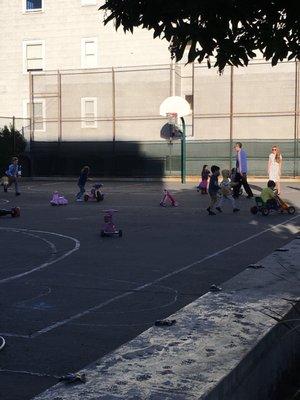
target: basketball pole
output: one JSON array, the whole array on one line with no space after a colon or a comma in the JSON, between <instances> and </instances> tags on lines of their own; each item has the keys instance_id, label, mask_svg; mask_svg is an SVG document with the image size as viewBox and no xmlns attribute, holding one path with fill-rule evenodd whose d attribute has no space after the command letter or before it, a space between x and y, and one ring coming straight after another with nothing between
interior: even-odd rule
<instances>
[{"instance_id":1,"label":"basketball pole","mask_svg":"<svg viewBox=\"0 0 300 400\"><path fill-rule=\"evenodd\" d=\"M181 183L186 183L186 126L185 121L183 117L181 117L182 127L181 149Z\"/></svg>"}]
</instances>

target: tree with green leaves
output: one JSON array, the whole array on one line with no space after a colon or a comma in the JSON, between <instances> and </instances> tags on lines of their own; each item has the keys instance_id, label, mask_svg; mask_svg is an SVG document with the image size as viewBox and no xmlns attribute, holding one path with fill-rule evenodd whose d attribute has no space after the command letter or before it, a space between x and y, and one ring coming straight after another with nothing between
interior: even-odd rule
<instances>
[{"instance_id":1,"label":"tree with green leaves","mask_svg":"<svg viewBox=\"0 0 300 400\"><path fill-rule=\"evenodd\" d=\"M13 126L8 127L4 126L0 131L0 169L4 169L10 161L13 156L17 156L24 152L26 145L26 141L20 132L14 129Z\"/></svg>"},{"instance_id":2,"label":"tree with green leaves","mask_svg":"<svg viewBox=\"0 0 300 400\"><path fill-rule=\"evenodd\" d=\"M188 62L198 61L200 63L205 59L209 68L215 65L221 72L226 65L245 66L260 52L266 60L271 60L273 66L285 59L300 59L300 0L106 0L100 8L104 12L104 24L114 21L116 29L122 27L125 32L133 32L135 26L154 31L153 36L167 39L170 44L171 57L178 61L182 59L185 50L188 49Z\"/></svg>"}]
</instances>

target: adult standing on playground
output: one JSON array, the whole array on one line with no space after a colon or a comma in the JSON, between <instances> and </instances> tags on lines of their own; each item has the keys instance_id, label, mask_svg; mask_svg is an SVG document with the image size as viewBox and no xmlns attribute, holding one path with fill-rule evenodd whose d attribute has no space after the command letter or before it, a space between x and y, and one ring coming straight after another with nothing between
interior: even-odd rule
<instances>
[{"instance_id":1,"label":"adult standing on playground","mask_svg":"<svg viewBox=\"0 0 300 400\"><path fill-rule=\"evenodd\" d=\"M236 151L236 161L237 177L240 182L240 184L234 187L234 197L238 197L241 186L243 186L248 196L247 197L252 199L253 195L253 194L251 189L247 181L247 174L248 170L247 163L247 156L246 152L242 148L242 143L240 142L236 142L235 147L234 147Z\"/></svg>"},{"instance_id":2,"label":"adult standing on playground","mask_svg":"<svg viewBox=\"0 0 300 400\"><path fill-rule=\"evenodd\" d=\"M281 152L279 146L272 146L272 150L270 156L269 154L268 169L269 180L275 181L278 194L279 195L280 193L280 179L282 167L282 157Z\"/></svg>"}]
</instances>

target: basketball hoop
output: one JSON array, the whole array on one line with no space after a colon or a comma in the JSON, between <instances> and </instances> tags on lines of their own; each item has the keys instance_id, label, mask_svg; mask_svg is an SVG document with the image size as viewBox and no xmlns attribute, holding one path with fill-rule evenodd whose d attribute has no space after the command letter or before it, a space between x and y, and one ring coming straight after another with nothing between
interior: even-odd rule
<instances>
[{"instance_id":1,"label":"basketball hoop","mask_svg":"<svg viewBox=\"0 0 300 400\"><path fill-rule=\"evenodd\" d=\"M183 117L188 115L191 114L191 111L189 103L183 98L179 96L172 96L167 98L161 103L159 111L159 114L163 116L167 116L168 114L172 114L176 113L178 118L179 117Z\"/></svg>"},{"instance_id":2,"label":"basketball hoop","mask_svg":"<svg viewBox=\"0 0 300 400\"><path fill-rule=\"evenodd\" d=\"M174 112L175 113L167 113L166 115L168 122L162 126L160 134L161 138L165 139L169 141L169 145L170 143L171 145L173 140L180 140L182 137L182 132L179 127L178 124L178 114Z\"/></svg>"},{"instance_id":3,"label":"basketball hoop","mask_svg":"<svg viewBox=\"0 0 300 400\"><path fill-rule=\"evenodd\" d=\"M181 141L181 180L184 184L186 180L186 127L185 122L183 117L191 114L190 104L183 98L179 96L170 96L163 101L160 106L159 113L162 116L166 117L169 121L162 128L160 134L161 138L168 139L171 146L173 140L180 139ZM177 122L178 116L181 120L182 126L182 130L178 127Z\"/></svg>"},{"instance_id":4,"label":"basketball hoop","mask_svg":"<svg viewBox=\"0 0 300 400\"><path fill-rule=\"evenodd\" d=\"M169 111L166 115L167 120L168 118L168 123L172 125L177 125L178 119L177 121L178 115L176 112L172 113L169 113Z\"/></svg>"}]
</instances>

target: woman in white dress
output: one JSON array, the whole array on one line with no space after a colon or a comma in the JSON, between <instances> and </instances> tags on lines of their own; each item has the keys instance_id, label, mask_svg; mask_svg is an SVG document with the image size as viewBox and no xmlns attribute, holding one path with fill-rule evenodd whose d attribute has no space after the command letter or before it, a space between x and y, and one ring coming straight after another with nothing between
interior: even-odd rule
<instances>
[{"instance_id":1,"label":"woman in white dress","mask_svg":"<svg viewBox=\"0 0 300 400\"><path fill-rule=\"evenodd\" d=\"M268 170L269 180L273 180L276 184L277 193L280 194L280 179L282 167L282 157L280 149L278 146L274 146L273 145L271 154L269 155Z\"/></svg>"}]
</instances>

